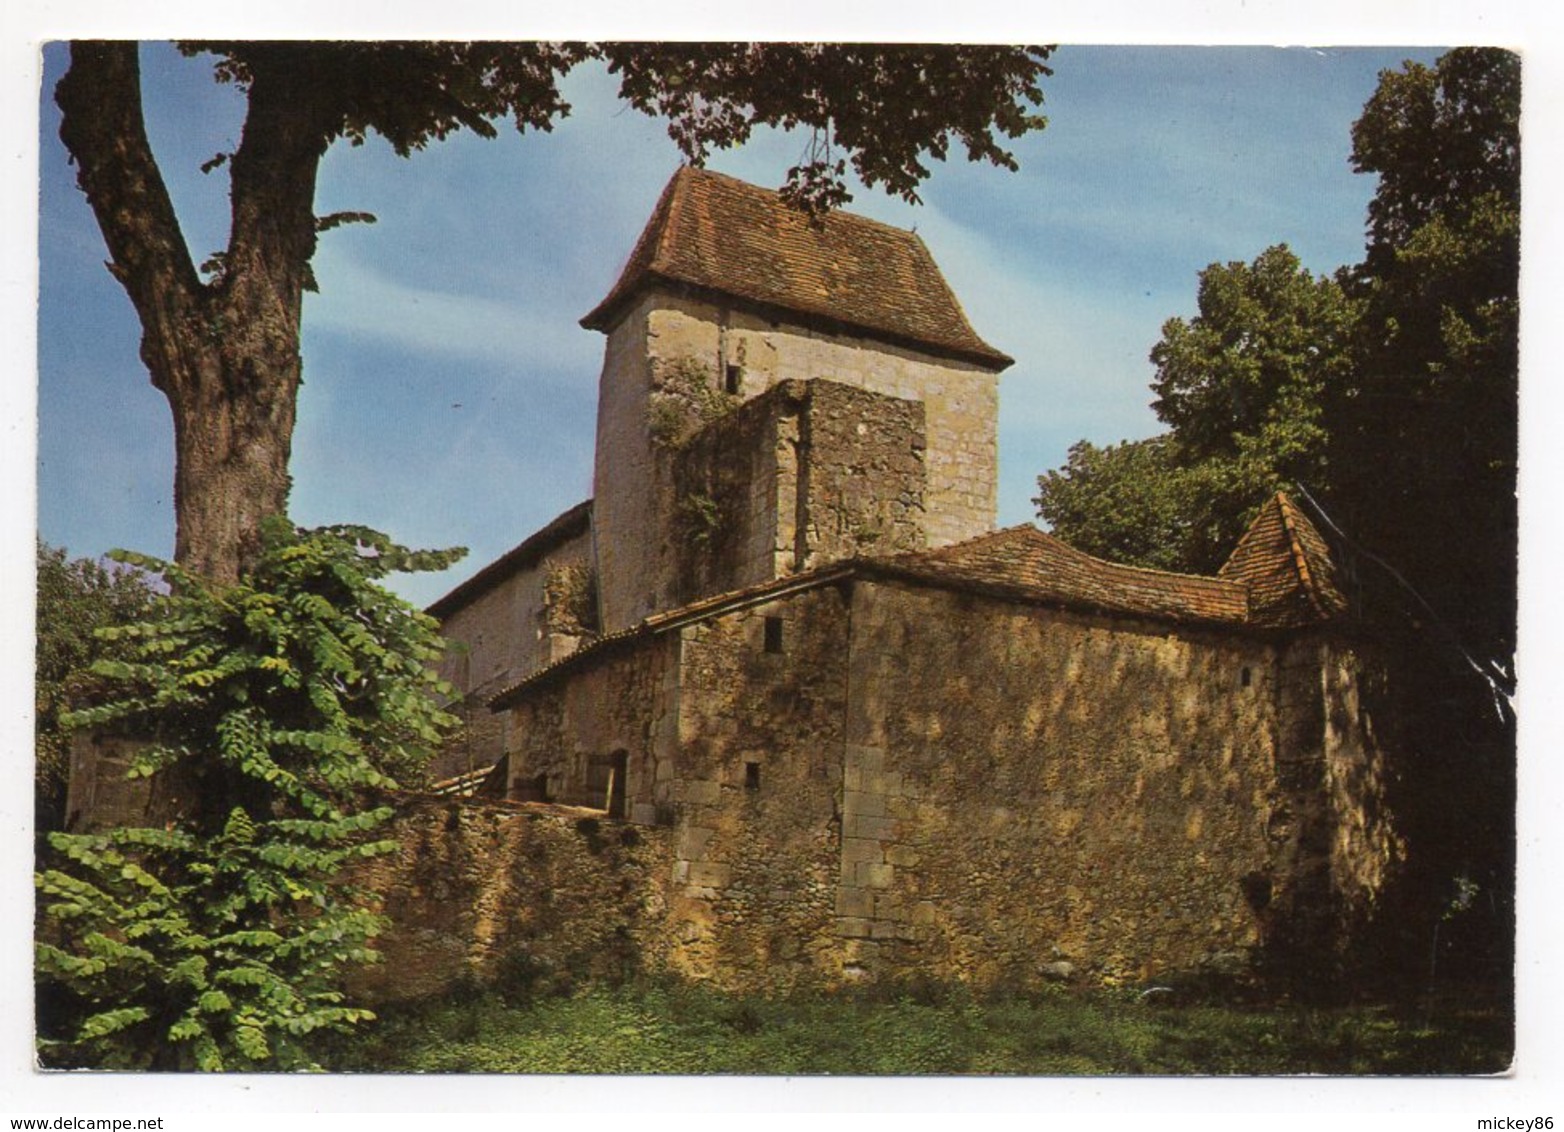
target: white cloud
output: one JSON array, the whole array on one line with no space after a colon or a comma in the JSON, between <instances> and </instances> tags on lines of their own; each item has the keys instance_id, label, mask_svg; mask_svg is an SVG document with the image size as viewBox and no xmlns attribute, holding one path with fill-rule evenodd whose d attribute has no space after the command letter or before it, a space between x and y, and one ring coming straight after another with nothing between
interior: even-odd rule
<instances>
[{"instance_id":1,"label":"white cloud","mask_svg":"<svg viewBox=\"0 0 1564 1132\"><path fill-rule=\"evenodd\" d=\"M552 305L503 302L486 295L428 289L401 284L341 252L323 248L314 264L322 291L307 302L306 317L310 328L409 350L449 362L508 363L535 374L561 377L583 367L593 368L600 343Z\"/></svg>"}]
</instances>

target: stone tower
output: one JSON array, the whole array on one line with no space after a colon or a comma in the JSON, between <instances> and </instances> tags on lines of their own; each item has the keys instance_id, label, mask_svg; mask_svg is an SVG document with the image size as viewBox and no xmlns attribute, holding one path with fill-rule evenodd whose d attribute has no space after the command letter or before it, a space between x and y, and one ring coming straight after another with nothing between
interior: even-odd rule
<instances>
[{"instance_id":1,"label":"stone tower","mask_svg":"<svg viewBox=\"0 0 1564 1132\"><path fill-rule=\"evenodd\" d=\"M993 530L996 516L998 374L1013 361L977 336L918 236L852 214L834 213L815 223L785 205L775 193L714 173L683 167L669 182L616 284L581 324L608 336L599 392L593 518L603 633L613 633L685 601L764 581L850 554L939 547Z\"/></svg>"}]
</instances>

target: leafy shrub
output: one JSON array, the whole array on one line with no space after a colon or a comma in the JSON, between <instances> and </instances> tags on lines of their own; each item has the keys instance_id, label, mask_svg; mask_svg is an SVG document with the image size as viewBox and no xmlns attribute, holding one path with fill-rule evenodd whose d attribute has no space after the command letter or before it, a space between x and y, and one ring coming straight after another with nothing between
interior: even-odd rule
<instances>
[{"instance_id":1,"label":"leafy shrub","mask_svg":"<svg viewBox=\"0 0 1564 1132\"><path fill-rule=\"evenodd\" d=\"M52 859L36 878L44 913L36 955L40 986L39 1052L46 1065L203 1070L312 1067L311 1034L365 1022L373 1014L346 1003L335 985L343 966L376 958L366 944L380 924L344 876L350 864L396 849L379 831L392 814L372 796L418 770L455 720L437 706L449 691L430 672L439 644L434 622L375 583L391 571L442 568L461 552L411 552L357 526L298 532L281 520L268 526L260 559L239 584L219 588L155 558L119 553L117 559L161 576L171 590L154 601L147 621L99 631L104 639L128 644L128 659L100 659L92 670L113 688L113 699L65 718L73 726L113 729L144 744L132 761L132 776L161 775L183 799L164 828L122 828L96 834L51 834Z\"/></svg>"},{"instance_id":2,"label":"leafy shrub","mask_svg":"<svg viewBox=\"0 0 1564 1132\"><path fill-rule=\"evenodd\" d=\"M95 633L99 628L141 620L154 596L143 572L130 568L112 568L92 559L68 560L65 550L37 541L37 579L35 701L35 811L38 830L61 828L68 763L69 731L60 723L73 701L89 693L92 679L86 670L99 658L127 656L124 643L100 639Z\"/></svg>"}]
</instances>

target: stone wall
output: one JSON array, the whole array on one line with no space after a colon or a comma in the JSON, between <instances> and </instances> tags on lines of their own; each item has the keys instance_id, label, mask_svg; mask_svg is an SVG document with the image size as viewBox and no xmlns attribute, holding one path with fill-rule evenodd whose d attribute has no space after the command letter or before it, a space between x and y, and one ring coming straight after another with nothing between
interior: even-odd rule
<instances>
[{"instance_id":1,"label":"stone wall","mask_svg":"<svg viewBox=\"0 0 1564 1132\"><path fill-rule=\"evenodd\" d=\"M839 849L842 729L845 707L848 603L839 588L823 588L683 628L677 769L669 800L677 822L670 911L681 924L681 970L730 986L784 986L839 977L841 966L834 937Z\"/></svg>"},{"instance_id":2,"label":"stone wall","mask_svg":"<svg viewBox=\"0 0 1564 1132\"><path fill-rule=\"evenodd\" d=\"M675 532L669 544L671 577L665 590L669 607L677 607L703 596L727 592L784 575L793 569L800 400L796 390L783 389L744 404L699 431L684 447L662 453L661 464L671 488Z\"/></svg>"},{"instance_id":3,"label":"stone wall","mask_svg":"<svg viewBox=\"0 0 1564 1132\"><path fill-rule=\"evenodd\" d=\"M794 569L807 569L856 555L887 555L924 549L930 542L928 528L935 518L928 509L930 465L926 424L928 406L920 401L881 394L832 381L803 382L808 397L800 425L799 492L804 501L797 527Z\"/></svg>"},{"instance_id":4,"label":"stone wall","mask_svg":"<svg viewBox=\"0 0 1564 1132\"><path fill-rule=\"evenodd\" d=\"M438 779L490 766L504 753L500 719L487 709L488 698L541 666L573 652L586 635L579 616L580 588L590 579L592 554L591 533L584 533L549 550L533 566L518 569L445 618L440 629L450 643L438 672L460 692L463 735L444 750L430 772Z\"/></svg>"},{"instance_id":5,"label":"stone wall","mask_svg":"<svg viewBox=\"0 0 1564 1132\"><path fill-rule=\"evenodd\" d=\"M668 486L659 482L649 411L655 358L697 357L677 336L665 341L661 321L656 317L657 293L653 291L632 307L608 334L598 397L594 482L594 522L603 632L613 633L632 626L663 605L657 582L670 574L665 558L671 533L666 509L672 500Z\"/></svg>"},{"instance_id":6,"label":"stone wall","mask_svg":"<svg viewBox=\"0 0 1564 1132\"><path fill-rule=\"evenodd\" d=\"M671 831L609 822L588 811L548 805L509 806L451 799L402 801L393 832L402 843L400 853L370 862L359 879L374 894L394 926L375 943L385 961L353 973L350 989L377 1001L408 999L443 990L460 977L495 978L533 972L546 987L574 980L615 978L639 971L657 971L671 951L664 882L669 873Z\"/></svg>"},{"instance_id":7,"label":"stone wall","mask_svg":"<svg viewBox=\"0 0 1564 1132\"><path fill-rule=\"evenodd\" d=\"M936 970L983 983L1033 981L1044 964L1064 962L1106 980L1138 978L1197 966L1260 943L1261 915L1250 899L1251 875L1266 875L1273 859L1267 824L1276 801L1275 650L1262 642L1032 608L936 590L862 583L855 594L843 808L842 921L851 961L879 971Z\"/></svg>"},{"instance_id":8,"label":"stone wall","mask_svg":"<svg viewBox=\"0 0 1564 1132\"><path fill-rule=\"evenodd\" d=\"M764 319L653 289L625 314L608 335L600 387L594 488L604 632L625 629L652 613L675 605L678 567L672 556L681 536L677 495L660 465L650 417L652 396L663 368L699 365L725 389L731 382L739 398L750 399L783 382L821 378L925 405L926 481L922 519L928 546L941 546L992 530L997 512L997 375L973 364L949 360L868 339Z\"/></svg>"},{"instance_id":9,"label":"stone wall","mask_svg":"<svg viewBox=\"0 0 1564 1132\"><path fill-rule=\"evenodd\" d=\"M891 554L924 548L925 447L924 406L919 402L884 396L832 381L785 381L713 422L666 458L676 514L676 533L671 542L675 578L669 597L674 607L859 554Z\"/></svg>"},{"instance_id":10,"label":"stone wall","mask_svg":"<svg viewBox=\"0 0 1564 1132\"><path fill-rule=\"evenodd\" d=\"M860 579L809 589L622 643L531 691L509 715L514 787L544 766L552 796L581 801L593 754L624 750L629 778L626 813L669 837L663 873L649 880L666 922L646 955L653 967L750 989L913 976L1022 987L1069 970L1094 981L1122 982L1335 949L1370 907L1400 849L1379 803L1384 772L1376 722L1363 710L1364 659L1323 634L1297 640L1091 615L924 586Z\"/></svg>"},{"instance_id":11,"label":"stone wall","mask_svg":"<svg viewBox=\"0 0 1564 1132\"><path fill-rule=\"evenodd\" d=\"M1385 754L1376 721L1364 703L1363 684L1375 681L1378 667L1361 652L1321 634L1309 634L1279 651L1278 668L1283 680L1278 699L1280 746L1278 773L1281 795L1270 825L1278 849L1270 915L1279 944L1284 951L1307 950L1323 972L1370 914L1404 848L1385 810Z\"/></svg>"},{"instance_id":12,"label":"stone wall","mask_svg":"<svg viewBox=\"0 0 1564 1132\"><path fill-rule=\"evenodd\" d=\"M677 635L642 640L612 652L591 666L560 679L549 679L502 716L510 798L534 798L540 793L549 800L608 809L608 795L598 793L609 761L622 755L624 815L644 824L657 821L656 800L668 797L673 777L679 671Z\"/></svg>"},{"instance_id":13,"label":"stone wall","mask_svg":"<svg viewBox=\"0 0 1564 1132\"><path fill-rule=\"evenodd\" d=\"M993 530L997 513L997 445L998 375L971 363L958 362L856 336L829 333L789 323L770 322L743 311L726 312L689 303L684 316L710 325L724 364L741 367L746 393L787 380L824 378L894 397L925 403L928 455L927 534L929 546L938 547Z\"/></svg>"}]
</instances>

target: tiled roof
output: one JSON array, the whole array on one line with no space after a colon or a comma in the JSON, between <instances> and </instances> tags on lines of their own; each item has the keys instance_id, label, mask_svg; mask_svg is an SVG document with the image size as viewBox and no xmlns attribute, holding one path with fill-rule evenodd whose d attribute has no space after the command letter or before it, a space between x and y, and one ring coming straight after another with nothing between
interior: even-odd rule
<instances>
[{"instance_id":1,"label":"tiled roof","mask_svg":"<svg viewBox=\"0 0 1564 1132\"><path fill-rule=\"evenodd\" d=\"M534 565L549 552L565 542L586 532L589 528L593 501L589 499L567 510L542 528L427 607L426 612L437 619L444 619L517 572Z\"/></svg>"},{"instance_id":2,"label":"tiled roof","mask_svg":"<svg viewBox=\"0 0 1564 1132\"><path fill-rule=\"evenodd\" d=\"M1315 526L1281 493L1266 504L1217 577L1180 574L1113 563L1093 557L1026 523L938 549L877 558L856 558L711 597L648 618L637 625L601 639L533 673L491 698L490 707L498 711L535 684L586 665L626 643L738 609L853 577L900 579L1024 602L1191 624L1262 630L1294 628L1330 620L1344 610L1347 603L1333 583L1334 569L1328 547Z\"/></svg>"},{"instance_id":3,"label":"tiled roof","mask_svg":"<svg viewBox=\"0 0 1564 1132\"><path fill-rule=\"evenodd\" d=\"M1327 545L1317 529L1287 495L1279 493L1263 506L1219 573L1219 577L1244 583L1250 592L1251 622L1263 627L1286 628L1327 620L1343 612L1347 603L1335 583L1335 567Z\"/></svg>"},{"instance_id":4,"label":"tiled roof","mask_svg":"<svg viewBox=\"0 0 1564 1132\"><path fill-rule=\"evenodd\" d=\"M1020 525L940 549L898 556L868 564L871 570L988 589L1020 598L1094 610L1192 622L1246 624L1249 606L1246 588L1240 581L1173 573L1121 565L1097 559L1032 526Z\"/></svg>"},{"instance_id":5,"label":"tiled roof","mask_svg":"<svg viewBox=\"0 0 1564 1132\"><path fill-rule=\"evenodd\" d=\"M607 330L643 287L658 280L822 320L875 336L972 361L998 371L1014 361L976 335L922 241L913 233L838 210L815 222L784 203L776 192L708 171L684 166L670 180L620 276L606 298L581 321L585 328Z\"/></svg>"}]
</instances>

